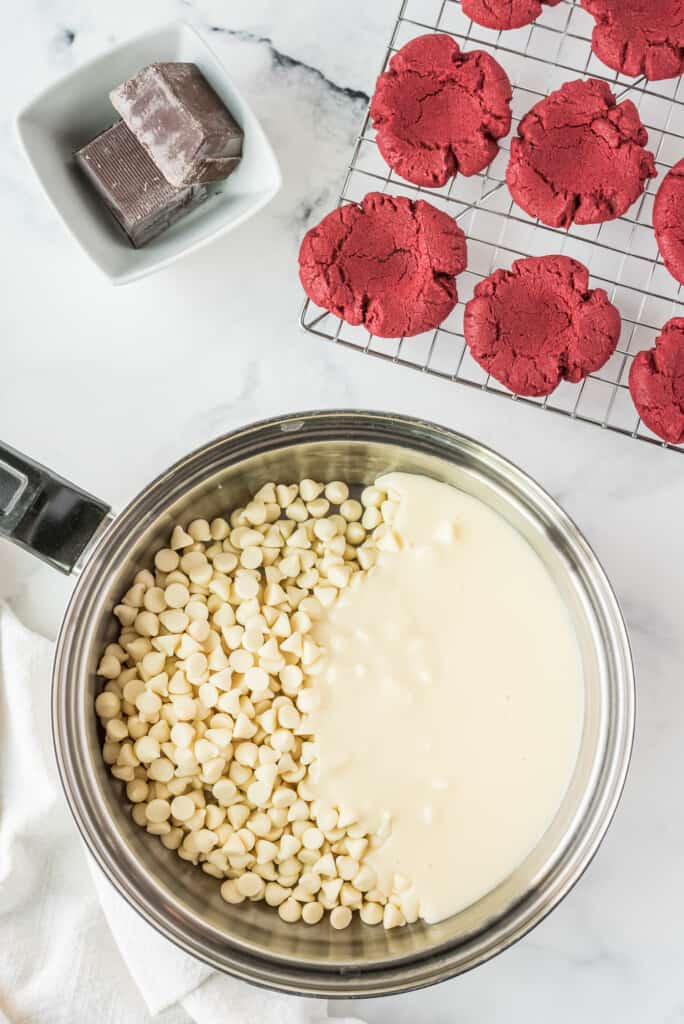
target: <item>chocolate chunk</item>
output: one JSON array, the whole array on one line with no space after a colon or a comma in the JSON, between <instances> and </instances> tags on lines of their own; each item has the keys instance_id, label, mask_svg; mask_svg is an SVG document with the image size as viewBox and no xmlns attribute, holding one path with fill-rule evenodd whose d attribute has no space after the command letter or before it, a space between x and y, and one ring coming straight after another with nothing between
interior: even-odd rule
<instances>
[{"instance_id":1,"label":"chocolate chunk","mask_svg":"<svg viewBox=\"0 0 684 1024\"><path fill-rule=\"evenodd\" d=\"M110 93L111 101L134 135L169 182L177 187L227 178L237 166L242 154L243 132L194 63L157 63L149 66Z\"/></svg>"},{"instance_id":2,"label":"chocolate chunk","mask_svg":"<svg viewBox=\"0 0 684 1024\"><path fill-rule=\"evenodd\" d=\"M152 161L146 151L137 141L124 122L120 122L99 135L75 154L75 160L106 204L134 247L142 246L184 216L208 197L208 189L203 185L177 188L169 183Z\"/></svg>"}]
</instances>

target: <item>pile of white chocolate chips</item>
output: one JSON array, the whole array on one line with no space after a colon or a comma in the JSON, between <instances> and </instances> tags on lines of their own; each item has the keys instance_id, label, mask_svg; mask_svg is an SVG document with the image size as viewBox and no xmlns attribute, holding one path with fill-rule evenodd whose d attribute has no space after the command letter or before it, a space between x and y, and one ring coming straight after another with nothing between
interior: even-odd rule
<instances>
[{"instance_id":1,"label":"pile of white chocolate chips","mask_svg":"<svg viewBox=\"0 0 684 1024\"><path fill-rule=\"evenodd\" d=\"M97 671L106 681L94 704L105 732L103 756L113 775L124 783L135 822L185 859L221 881L221 896L229 903L264 900L287 922L318 923L328 910L333 928L346 928L357 910L363 922L392 928L418 919L418 898L406 879L397 876L384 888L365 858L387 835L368 835L352 808L325 804L314 796L317 751L310 718L319 703L315 682L326 654L314 639L316 624L344 588L356 586L383 550L397 550L398 540L391 525L399 506L374 485L353 500L345 483L303 480L298 484L265 484L245 507L210 522L200 519L174 529L168 545L154 556L154 572L140 571L114 612L122 627L118 642L108 645Z\"/></svg>"}]
</instances>

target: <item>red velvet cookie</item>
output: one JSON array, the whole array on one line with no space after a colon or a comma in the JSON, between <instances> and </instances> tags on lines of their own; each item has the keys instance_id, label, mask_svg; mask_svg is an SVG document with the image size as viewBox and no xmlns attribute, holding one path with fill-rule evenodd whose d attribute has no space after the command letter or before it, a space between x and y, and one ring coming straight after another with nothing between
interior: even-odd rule
<instances>
[{"instance_id":1,"label":"red velvet cookie","mask_svg":"<svg viewBox=\"0 0 684 1024\"><path fill-rule=\"evenodd\" d=\"M497 140L509 133L511 121L511 86L506 73L492 57L481 51L462 53L454 40L447 34L430 34L413 39L393 57L387 71L379 76L371 105L372 123L377 132L377 144L385 160L396 173L419 186L440 187L459 172L467 176L473 175L491 163L498 151Z\"/></svg>"},{"instance_id":2,"label":"red velvet cookie","mask_svg":"<svg viewBox=\"0 0 684 1024\"><path fill-rule=\"evenodd\" d=\"M426 202L392 197L379 193L369 193L359 205L345 205L331 212L304 237L299 254L300 278L306 292L315 303L354 325L362 324L372 333L381 337L411 336L437 327L457 304L457 294L454 276L466 268L466 246L464 233L452 218Z\"/></svg>"},{"instance_id":3,"label":"red velvet cookie","mask_svg":"<svg viewBox=\"0 0 684 1024\"><path fill-rule=\"evenodd\" d=\"M653 210L653 221L657 243L665 265L674 278L684 285L684 158L670 170L659 187Z\"/></svg>"},{"instance_id":4,"label":"red velvet cookie","mask_svg":"<svg viewBox=\"0 0 684 1024\"><path fill-rule=\"evenodd\" d=\"M606 65L629 76L644 76L651 81L679 76L684 70L684 0L581 0L582 7L592 15L596 22L592 35L592 48L597 57Z\"/></svg>"},{"instance_id":5,"label":"red velvet cookie","mask_svg":"<svg viewBox=\"0 0 684 1024\"><path fill-rule=\"evenodd\" d=\"M556 6L561 0L462 0L462 9L464 14L478 24L484 27L497 30L508 30L525 26L535 21L542 12L542 4L549 6Z\"/></svg>"},{"instance_id":6,"label":"red velvet cookie","mask_svg":"<svg viewBox=\"0 0 684 1024\"><path fill-rule=\"evenodd\" d=\"M472 355L485 370L516 394L538 396L550 394L562 380L577 382L601 367L614 352L619 337L621 321L618 311L610 302L604 289L588 289L588 271L581 263L559 254L516 260L510 271L499 269L476 286L473 299L465 305L464 334Z\"/></svg>"},{"instance_id":7,"label":"red velvet cookie","mask_svg":"<svg viewBox=\"0 0 684 1024\"><path fill-rule=\"evenodd\" d=\"M643 422L660 437L673 444L684 444L684 318L673 318L665 324L652 349L639 352L633 361L629 377L629 387L636 408Z\"/></svg>"},{"instance_id":8,"label":"red velvet cookie","mask_svg":"<svg viewBox=\"0 0 684 1024\"><path fill-rule=\"evenodd\" d=\"M606 82L591 79L568 82L535 105L520 122L517 138L513 138L506 178L512 197L528 214L553 227L568 227L571 223L588 224L614 219L624 213L643 192L646 180L656 174L654 156L644 149L648 136L634 104L627 100L618 104Z\"/></svg>"}]
</instances>

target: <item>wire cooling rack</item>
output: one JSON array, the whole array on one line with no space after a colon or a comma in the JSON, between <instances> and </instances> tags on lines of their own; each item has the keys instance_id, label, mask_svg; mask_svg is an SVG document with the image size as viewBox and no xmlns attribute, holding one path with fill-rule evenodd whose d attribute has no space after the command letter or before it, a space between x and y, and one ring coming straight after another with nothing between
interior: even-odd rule
<instances>
[{"instance_id":1,"label":"wire cooling rack","mask_svg":"<svg viewBox=\"0 0 684 1024\"><path fill-rule=\"evenodd\" d=\"M412 185L390 171L379 153L368 112L356 142L339 199L341 203L360 201L371 190L427 200L458 220L468 239L468 269L458 277L459 304L438 330L414 338L378 339L361 327L350 326L307 300L300 319L306 331L339 345L422 372L554 412L666 448L684 453L684 446L666 445L639 420L628 389L628 374L635 352L652 346L659 331L670 317L684 314L684 291L666 270L659 256L652 226L652 203L665 172L684 155L684 77L658 82L627 78L607 68L592 54L590 42L594 20L572 0L547 8L534 24L518 30L497 32L482 28L466 17L458 0L403 0L386 52L383 70L393 54L409 40L430 30L451 34L463 50L482 49L492 54L507 71L513 88L513 135L521 118L537 101L569 79L587 75L608 81L619 100L633 100L649 133L648 147L655 155L658 177L649 181L646 191L622 218L596 225L571 227L568 231L549 227L530 217L512 201L505 182L510 137L500 143L500 153L485 171L470 178L458 177L439 190ZM550 395L543 398L516 397L479 367L471 357L463 336L463 310L477 283L498 267L509 268L516 258L562 252L588 265L594 286L604 287L622 315L622 330L618 348L607 364L578 385L563 383Z\"/></svg>"}]
</instances>

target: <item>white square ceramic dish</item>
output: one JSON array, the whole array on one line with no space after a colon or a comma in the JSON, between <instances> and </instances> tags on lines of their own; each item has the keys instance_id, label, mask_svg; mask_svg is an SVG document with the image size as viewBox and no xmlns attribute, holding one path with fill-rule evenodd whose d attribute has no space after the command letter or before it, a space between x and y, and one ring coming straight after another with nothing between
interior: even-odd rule
<instances>
[{"instance_id":1,"label":"white square ceramic dish","mask_svg":"<svg viewBox=\"0 0 684 1024\"><path fill-rule=\"evenodd\" d=\"M188 24L179 22L145 34L121 44L70 73L42 93L17 116L17 130L24 153L65 226L99 268L115 284L126 283L158 270L242 223L266 205L278 192L282 180L276 157L254 113L208 45ZM243 160L237 170L225 181L212 183L208 201L141 249L133 249L77 167L73 155L76 150L119 119L109 100L109 91L150 63L161 61L185 61L195 63L244 130Z\"/></svg>"}]
</instances>

